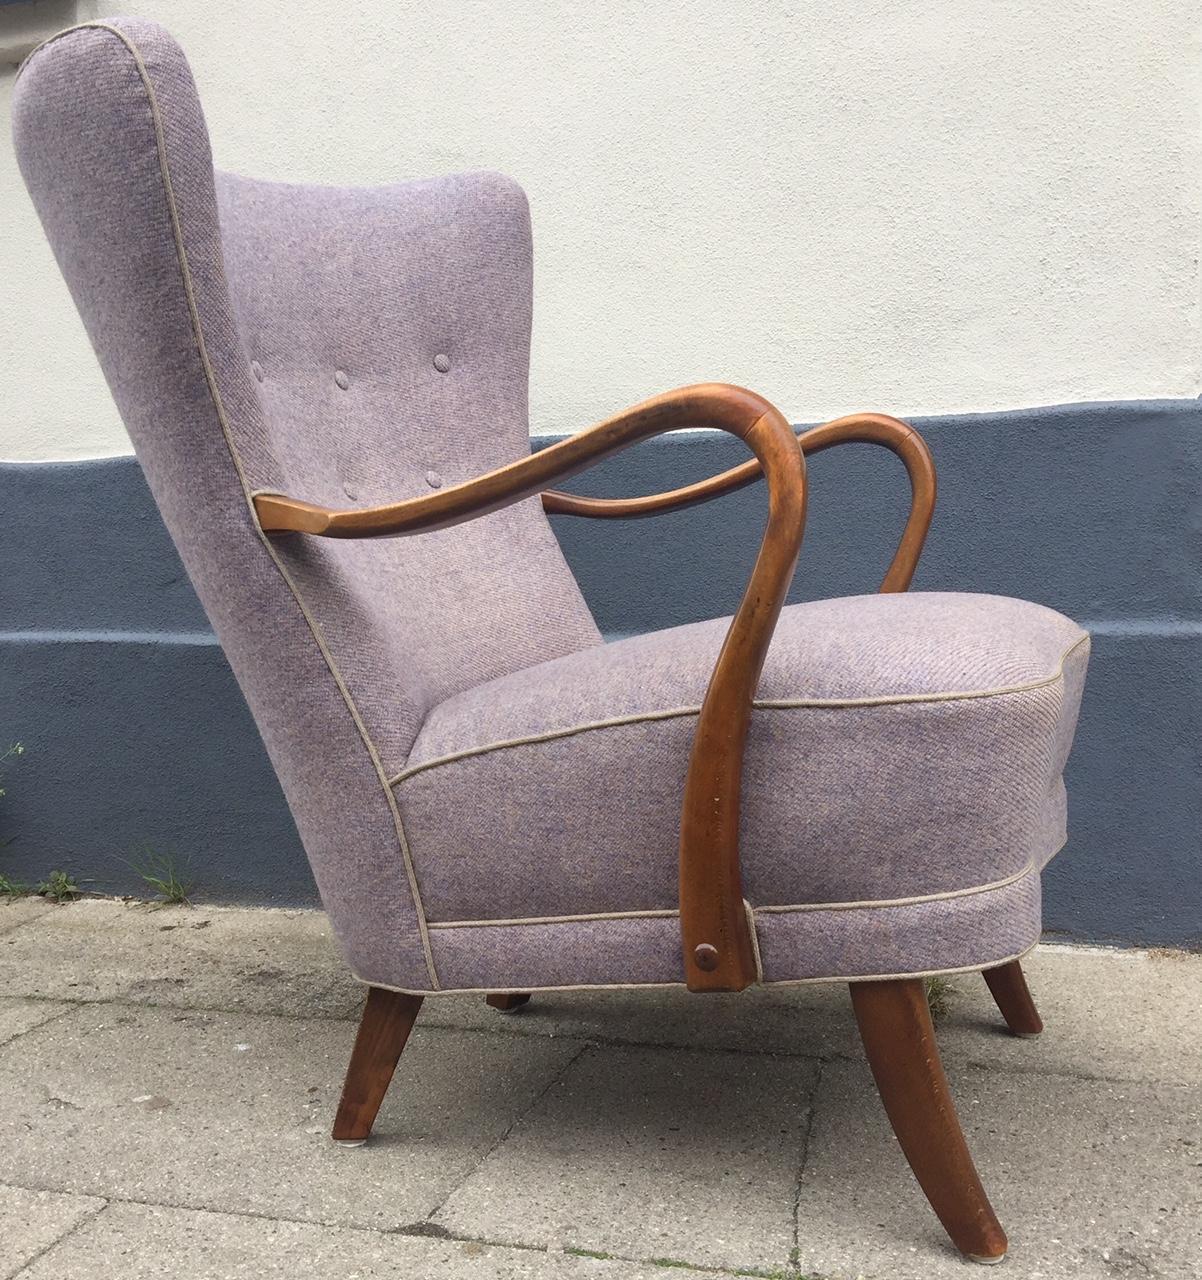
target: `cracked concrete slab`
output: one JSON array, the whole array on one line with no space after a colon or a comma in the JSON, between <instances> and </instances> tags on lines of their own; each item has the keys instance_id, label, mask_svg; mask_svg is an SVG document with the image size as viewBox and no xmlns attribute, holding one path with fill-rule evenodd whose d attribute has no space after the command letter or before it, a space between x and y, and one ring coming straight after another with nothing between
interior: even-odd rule
<instances>
[{"instance_id":1,"label":"cracked concrete slab","mask_svg":"<svg viewBox=\"0 0 1202 1280\"><path fill-rule=\"evenodd\" d=\"M1007 1276L1112 1280L1120 1276L1194 1280L1202 1269L1202 1095L1197 1087L1045 1077L1037 1080L996 1070L963 1068L949 1072L959 1115L984 1184L1010 1240ZM905 1163L864 1063L827 1063L815 1099L815 1119L798 1201L799 1267L832 1280L965 1280L965 1265L948 1242Z\"/></svg>"},{"instance_id":2,"label":"cracked concrete slab","mask_svg":"<svg viewBox=\"0 0 1202 1280\"><path fill-rule=\"evenodd\" d=\"M793 1201L808 1120L808 1095L816 1073L812 1063L723 1053L597 1048L581 1056L439 1211L434 1221L458 1234L531 1245L569 1246L642 1259L664 1259L711 1267L780 1269L787 1265L793 1232Z\"/></svg>"},{"instance_id":3,"label":"cracked concrete slab","mask_svg":"<svg viewBox=\"0 0 1202 1280\"><path fill-rule=\"evenodd\" d=\"M103 1199L82 1196L57 1194L0 1184L0 1280L12 1280L29 1263L40 1256L89 1217L97 1213L105 1204Z\"/></svg>"},{"instance_id":4,"label":"cracked concrete slab","mask_svg":"<svg viewBox=\"0 0 1202 1280\"><path fill-rule=\"evenodd\" d=\"M70 1009L72 1005L49 1001L0 997L0 1046L20 1035Z\"/></svg>"},{"instance_id":5,"label":"cracked concrete slab","mask_svg":"<svg viewBox=\"0 0 1202 1280\"><path fill-rule=\"evenodd\" d=\"M355 1029L345 1022L85 1005L0 1049L0 1179L62 1191L393 1230L423 1220L467 1176L580 1049L574 1042L522 1040L449 1031L415 1032L377 1121L373 1142L360 1149L338 1148L328 1135Z\"/></svg>"},{"instance_id":6,"label":"cracked concrete slab","mask_svg":"<svg viewBox=\"0 0 1202 1280\"><path fill-rule=\"evenodd\" d=\"M563 1254L511 1249L478 1242L415 1238L368 1231L115 1202L59 1248L51 1249L21 1275L21 1280L91 1280L117 1274L124 1280L293 1280L298 1276L335 1280L419 1280L436 1276L443 1280L665 1280L663 1268Z\"/></svg>"}]
</instances>

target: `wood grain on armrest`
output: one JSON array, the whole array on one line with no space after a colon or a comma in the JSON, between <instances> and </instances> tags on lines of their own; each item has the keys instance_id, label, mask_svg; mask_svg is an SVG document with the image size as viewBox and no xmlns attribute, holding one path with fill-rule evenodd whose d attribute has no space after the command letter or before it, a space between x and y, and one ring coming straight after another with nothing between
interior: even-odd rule
<instances>
[{"instance_id":1,"label":"wood grain on armrest","mask_svg":"<svg viewBox=\"0 0 1202 1280\"><path fill-rule=\"evenodd\" d=\"M899 456L906 468L911 484L911 508L898 547L880 588L881 592L901 592L909 588L931 523L936 497L936 475L930 451L919 433L903 421L884 415L865 413L843 417L802 432L798 438L805 456L845 443L871 443L886 447ZM696 483L660 493L631 498L601 499L547 489L541 497L547 513L606 519L647 517L684 509L736 491L758 481L764 473L757 459L753 459Z\"/></svg>"}]
</instances>

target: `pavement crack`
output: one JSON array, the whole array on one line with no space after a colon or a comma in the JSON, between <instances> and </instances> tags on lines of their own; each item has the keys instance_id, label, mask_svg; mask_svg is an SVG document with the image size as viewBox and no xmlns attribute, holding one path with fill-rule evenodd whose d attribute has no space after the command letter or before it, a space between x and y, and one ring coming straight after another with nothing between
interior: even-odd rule
<instances>
[{"instance_id":1,"label":"pavement crack","mask_svg":"<svg viewBox=\"0 0 1202 1280\"><path fill-rule=\"evenodd\" d=\"M13 1045L30 1035L54 1024L78 1010L78 1005L66 1001L67 1006L56 1013L32 1026L17 1032L0 1041L0 1054ZM56 1001L52 1003L60 1003Z\"/></svg>"},{"instance_id":2,"label":"pavement crack","mask_svg":"<svg viewBox=\"0 0 1202 1280\"><path fill-rule=\"evenodd\" d=\"M446 1193L426 1216L425 1223L437 1229L442 1229L434 1220L454 1195L508 1139L519 1123L536 1109L553 1088L560 1082L583 1055L595 1047L591 1041L582 1041L570 1056L531 1100L527 1106L515 1112L502 1132L487 1148L464 1175Z\"/></svg>"},{"instance_id":3,"label":"pavement crack","mask_svg":"<svg viewBox=\"0 0 1202 1280\"><path fill-rule=\"evenodd\" d=\"M667 1274L678 1271L707 1275L758 1280L807 1280L791 1271L765 1270L761 1268L713 1265L680 1259L652 1258L589 1249L568 1243L561 1245L528 1244L467 1234L427 1222L419 1222L389 1230L386 1234L405 1237L430 1238L487 1248L505 1249L553 1257L563 1254L572 1257L661 1269Z\"/></svg>"},{"instance_id":4,"label":"pavement crack","mask_svg":"<svg viewBox=\"0 0 1202 1280\"><path fill-rule=\"evenodd\" d=\"M63 1233L25 1260L19 1270L13 1274L12 1280L20 1280L20 1277L29 1273L35 1263L72 1237L83 1227L91 1223L109 1207L109 1201L105 1200L85 1213ZM8 1183L6 1185L14 1186L18 1184Z\"/></svg>"},{"instance_id":5,"label":"pavement crack","mask_svg":"<svg viewBox=\"0 0 1202 1280\"><path fill-rule=\"evenodd\" d=\"M405 1228L383 1228L363 1225L334 1218L304 1217L291 1213L243 1208L218 1207L185 1199L150 1199L136 1196L104 1193L101 1209L117 1205L129 1205L143 1208L160 1209L275 1223L286 1223L297 1226L323 1228L380 1236L394 1234L422 1234ZM52 1194L98 1198L97 1193L68 1185L31 1184L8 1177L0 1180L1 1185L32 1192L48 1192ZM95 1217L99 1209L89 1216Z\"/></svg>"},{"instance_id":6,"label":"pavement crack","mask_svg":"<svg viewBox=\"0 0 1202 1280\"><path fill-rule=\"evenodd\" d=\"M817 1108L818 1096L827 1061L820 1059L817 1064L807 1101L807 1114L802 1134L801 1149L791 1204L791 1245L788 1265L794 1271L799 1271L800 1245L800 1205L803 1192L803 1181L808 1161Z\"/></svg>"}]
</instances>

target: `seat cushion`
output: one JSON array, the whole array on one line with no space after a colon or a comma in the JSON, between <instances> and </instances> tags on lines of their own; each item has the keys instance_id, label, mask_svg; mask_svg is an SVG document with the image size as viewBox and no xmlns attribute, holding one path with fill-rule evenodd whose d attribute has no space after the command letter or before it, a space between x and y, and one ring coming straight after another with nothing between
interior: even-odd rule
<instances>
[{"instance_id":1,"label":"seat cushion","mask_svg":"<svg viewBox=\"0 0 1202 1280\"><path fill-rule=\"evenodd\" d=\"M929 961L1024 948L1038 935L1038 871L1065 839L1065 799L1061 775L1071 742L1088 653L1088 635L1064 616L1039 605L988 595L915 593L851 597L787 607L781 616L760 682L746 751L741 839L744 891L755 915L766 981L829 976L813 969L910 972L915 939L958 920L956 939L921 956L923 969L961 967ZM542 983L680 980L678 969L664 970L669 954L633 974L623 960L638 933L646 953L654 921L675 923L681 800L697 714L729 621L718 619L631 638L528 668L446 700L427 718L405 769L394 782L435 954L443 951L449 985L490 985L461 953L474 931L492 955L519 945L547 958L557 947L536 941L534 925L589 925L575 930L582 959ZM1011 917L1015 927L987 943L984 913ZM609 976L597 977L599 959L613 946ZM809 940L803 946L785 936L791 923ZM833 933L814 956L814 942L828 925ZM883 942L905 917L904 935Z\"/></svg>"}]
</instances>

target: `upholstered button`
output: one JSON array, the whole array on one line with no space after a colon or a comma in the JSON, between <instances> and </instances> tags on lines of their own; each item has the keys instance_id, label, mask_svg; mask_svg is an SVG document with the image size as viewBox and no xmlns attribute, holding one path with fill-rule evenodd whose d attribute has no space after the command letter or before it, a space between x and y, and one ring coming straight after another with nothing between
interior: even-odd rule
<instances>
[{"instance_id":1,"label":"upholstered button","mask_svg":"<svg viewBox=\"0 0 1202 1280\"><path fill-rule=\"evenodd\" d=\"M442 373L449 371L451 364L450 360L448 356L440 353L435 356L433 360L434 369Z\"/></svg>"},{"instance_id":2,"label":"upholstered button","mask_svg":"<svg viewBox=\"0 0 1202 1280\"><path fill-rule=\"evenodd\" d=\"M432 470L428 470L425 475L426 482L432 488L437 489L442 487L443 480L440 474Z\"/></svg>"},{"instance_id":3,"label":"upholstered button","mask_svg":"<svg viewBox=\"0 0 1202 1280\"><path fill-rule=\"evenodd\" d=\"M352 501L357 501L358 497L358 490L352 485L348 483L343 485L343 491L346 497Z\"/></svg>"},{"instance_id":4,"label":"upholstered button","mask_svg":"<svg viewBox=\"0 0 1202 1280\"><path fill-rule=\"evenodd\" d=\"M349 387L349 380L348 376L342 369L335 371L334 380L339 387L344 390Z\"/></svg>"},{"instance_id":5,"label":"upholstered button","mask_svg":"<svg viewBox=\"0 0 1202 1280\"><path fill-rule=\"evenodd\" d=\"M254 377L258 382L263 382L264 378L264 371L261 365L258 361L252 361L251 366L251 370Z\"/></svg>"}]
</instances>

